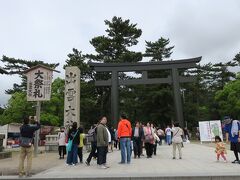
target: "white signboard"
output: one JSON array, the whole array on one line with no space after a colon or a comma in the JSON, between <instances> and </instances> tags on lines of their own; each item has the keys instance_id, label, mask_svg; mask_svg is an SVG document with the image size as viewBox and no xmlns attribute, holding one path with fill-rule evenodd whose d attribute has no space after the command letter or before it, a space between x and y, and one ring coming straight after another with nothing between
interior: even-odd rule
<instances>
[{"instance_id":1,"label":"white signboard","mask_svg":"<svg viewBox=\"0 0 240 180\"><path fill-rule=\"evenodd\" d=\"M206 141L211 141L211 132L210 125L209 121L202 121L200 122L199 123L200 139L201 142Z\"/></svg>"},{"instance_id":2,"label":"white signboard","mask_svg":"<svg viewBox=\"0 0 240 180\"><path fill-rule=\"evenodd\" d=\"M80 122L80 72L79 68L74 66L75 67L66 67L65 72L65 91L64 110L64 126L67 127L71 126L73 122L77 122L79 126Z\"/></svg>"},{"instance_id":3,"label":"white signboard","mask_svg":"<svg viewBox=\"0 0 240 180\"><path fill-rule=\"evenodd\" d=\"M206 141L213 141L215 140L215 136L220 136L222 140L223 138L222 129L221 125L221 121L219 120L215 120L211 121L203 121L199 122L199 124L200 138L201 142Z\"/></svg>"},{"instance_id":4,"label":"white signboard","mask_svg":"<svg viewBox=\"0 0 240 180\"><path fill-rule=\"evenodd\" d=\"M215 140L215 136L220 136L220 137L223 141L223 136L221 122L220 120L213 120L215 121L210 121L211 134L212 140L213 141Z\"/></svg>"},{"instance_id":5,"label":"white signboard","mask_svg":"<svg viewBox=\"0 0 240 180\"><path fill-rule=\"evenodd\" d=\"M27 101L45 101L50 100L51 92L52 74L53 74L52 70L41 67L36 67L38 68L34 68L26 73L27 79Z\"/></svg>"}]
</instances>

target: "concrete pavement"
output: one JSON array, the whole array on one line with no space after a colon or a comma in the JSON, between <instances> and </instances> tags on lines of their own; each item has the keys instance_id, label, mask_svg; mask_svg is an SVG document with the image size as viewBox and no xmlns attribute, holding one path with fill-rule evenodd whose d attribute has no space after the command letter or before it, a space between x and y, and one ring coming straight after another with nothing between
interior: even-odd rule
<instances>
[{"instance_id":1,"label":"concrete pavement","mask_svg":"<svg viewBox=\"0 0 240 180\"><path fill-rule=\"evenodd\" d=\"M98 178L101 179L240 179L240 164L232 164L231 162L234 158L233 153L229 151L228 152L227 158L229 162L225 163L221 161L217 163L214 148L203 145L195 144L185 144L183 151L183 160L178 159L174 160L172 158L172 146L167 146L165 145L158 147L157 156L153 156L153 158L147 160L146 155L140 159L132 159L131 164L121 165L117 163L120 161L120 151L116 151L108 154L107 159L108 164L111 168L107 169L99 169L96 164L96 161L92 161L91 167L84 164L79 165L75 167L70 167L62 164L40 173L32 177L34 179L94 179ZM86 153L83 158L86 159L87 155Z\"/></svg>"}]
</instances>

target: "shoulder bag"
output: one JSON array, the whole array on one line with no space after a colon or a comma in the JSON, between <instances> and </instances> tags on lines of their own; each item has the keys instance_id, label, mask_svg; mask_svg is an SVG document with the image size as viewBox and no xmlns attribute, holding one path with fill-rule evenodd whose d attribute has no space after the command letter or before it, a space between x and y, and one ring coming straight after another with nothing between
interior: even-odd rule
<instances>
[{"instance_id":1,"label":"shoulder bag","mask_svg":"<svg viewBox=\"0 0 240 180\"><path fill-rule=\"evenodd\" d=\"M71 139L69 138L67 146L67 150L68 152L72 151L72 149L73 141L78 132L78 129L77 132L74 134L73 139Z\"/></svg>"}]
</instances>

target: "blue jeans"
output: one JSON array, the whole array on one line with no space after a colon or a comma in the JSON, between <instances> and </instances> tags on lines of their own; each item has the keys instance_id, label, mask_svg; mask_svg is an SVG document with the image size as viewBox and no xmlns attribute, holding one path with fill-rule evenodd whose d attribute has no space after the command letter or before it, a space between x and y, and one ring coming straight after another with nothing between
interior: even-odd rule
<instances>
[{"instance_id":1,"label":"blue jeans","mask_svg":"<svg viewBox=\"0 0 240 180\"><path fill-rule=\"evenodd\" d=\"M121 154L121 163L125 163L126 161L126 152L127 154L127 163L130 163L131 159L131 139L129 138L120 138L120 142Z\"/></svg>"},{"instance_id":2,"label":"blue jeans","mask_svg":"<svg viewBox=\"0 0 240 180\"><path fill-rule=\"evenodd\" d=\"M171 143L171 135L167 135L166 138L166 142L169 146Z\"/></svg>"},{"instance_id":3,"label":"blue jeans","mask_svg":"<svg viewBox=\"0 0 240 180\"><path fill-rule=\"evenodd\" d=\"M78 162L78 145L76 144L72 144L72 149L69 153L68 151L67 158L67 164L72 165L73 164L77 164Z\"/></svg>"}]
</instances>

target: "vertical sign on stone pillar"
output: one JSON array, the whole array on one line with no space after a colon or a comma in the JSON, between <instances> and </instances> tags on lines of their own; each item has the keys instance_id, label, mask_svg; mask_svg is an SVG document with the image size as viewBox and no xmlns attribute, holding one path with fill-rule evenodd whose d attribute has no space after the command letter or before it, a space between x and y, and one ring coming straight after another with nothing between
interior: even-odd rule
<instances>
[{"instance_id":1,"label":"vertical sign on stone pillar","mask_svg":"<svg viewBox=\"0 0 240 180\"><path fill-rule=\"evenodd\" d=\"M79 126L80 122L80 71L78 67L74 66L72 67L66 67L65 72L65 91L64 110L64 126L67 127L71 126L73 122L77 122Z\"/></svg>"}]
</instances>

